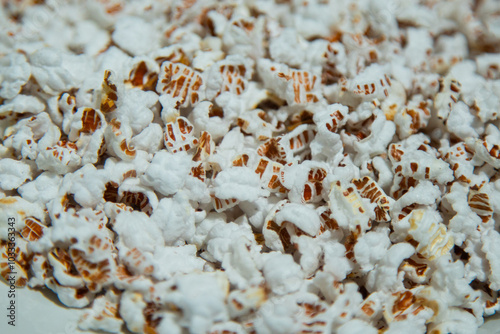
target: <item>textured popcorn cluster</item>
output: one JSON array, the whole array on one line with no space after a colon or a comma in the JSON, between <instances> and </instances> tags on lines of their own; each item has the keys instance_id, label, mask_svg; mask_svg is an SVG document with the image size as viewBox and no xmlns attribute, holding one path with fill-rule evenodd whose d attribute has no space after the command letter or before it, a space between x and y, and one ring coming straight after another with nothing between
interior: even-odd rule
<instances>
[{"instance_id":1,"label":"textured popcorn cluster","mask_svg":"<svg viewBox=\"0 0 500 334\"><path fill-rule=\"evenodd\" d=\"M49 287L67 307L86 308L78 327L109 332L218 334L269 333L388 333L470 334L499 309L500 269L500 2L493 0L267 0L179 0L165 1L85 0L21 0L0 2L0 268L3 278L9 275L7 248L8 217L15 217L17 287Z\"/></svg>"}]
</instances>

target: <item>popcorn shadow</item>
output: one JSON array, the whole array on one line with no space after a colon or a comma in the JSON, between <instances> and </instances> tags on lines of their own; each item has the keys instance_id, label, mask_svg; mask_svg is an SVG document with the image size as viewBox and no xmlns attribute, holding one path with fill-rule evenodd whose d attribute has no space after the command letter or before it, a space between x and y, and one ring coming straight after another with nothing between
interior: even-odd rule
<instances>
[{"instance_id":1,"label":"popcorn shadow","mask_svg":"<svg viewBox=\"0 0 500 334\"><path fill-rule=\"evenodd\" d=\"M37 291L41 293L46 299L46 300L50 300L51 302L55 304L59 307L67 308L65 305L60 302L57 296L54 292L49 289L45 287L37 288L28 288L30 287L27 288L33 291Z\"/></svg>"},{"instance_id":2,"label":"popcorn shadow","mask_svg":"<svg viewBox=\"0 0 500 334\"><path fill-rule=\"evenodd\" d=\"M497 313L491 316L486 318L484 323L483 325L479 327L477 334L496 334L500 333L500 312L497 312Z\"/></svg>"}]
</instances>

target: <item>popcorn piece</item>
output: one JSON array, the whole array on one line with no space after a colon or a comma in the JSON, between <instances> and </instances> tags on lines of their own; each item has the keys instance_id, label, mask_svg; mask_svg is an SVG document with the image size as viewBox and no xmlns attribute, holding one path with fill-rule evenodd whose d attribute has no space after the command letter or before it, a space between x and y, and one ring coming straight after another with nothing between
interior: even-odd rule
<instances>
[{"instance_id":1,"label":"popcorn piece","mask_svg":"<svg viewBox=\"0 0 500 334\"><path fill-rule=\"evenodd\" d=\"M454 104L458 102L459 95L461 90L461 83L456 80L449 74L442 80L441 87L442 87L439 93L435 95L434 101L434 105L437 111L438 117L445 120L448 116Z\"/></svg>"},{"instance_id":2,"label":"popcorn piece","mask_svg":"<svg viewBox=\"0 0 500 334\"><path fill-rule=\"evenodd\" d=\"M17 231L21 231L26 225L26 218L31 217L43 222L45 221L45 215L43 209L38 203L34 203L27 201L20 197L16 196L8 196L0 199L1 218L3 219L0 231L0 239L4 240L8 240L8 227L13 227L8 224L8 218L15 218L15 223L14 227Z\"/></svg>"},{"instance_id":3,"label":"popcorn piece","mask_svg":"<svg viewBox=\"0 0 500 334\"><path fill-rule=\"evenodd\" d=\"M283 140L286 144L288 149L294 154L300 153L307 149L309 144L313 139L316 132L312 126L305 125L300 125L292 131L283 136Z\"/></svg>"},{"instance_id":4,"label":"popcorn piece","mask_svg":"<svg viewBox=\"0 0 500 334\"><path fill-rule=\"evenodd\" d=\"M345 124L347 120L348 108L340 104L331 104L325 109L318 112L314 114L313 119L315 123L318 127L318 129L325 128L332 133L336 133Z\"/></svg>"},{"instance_id":5,"label":"popcorn piece","mask_svg":"<svg viewBox=\"0 0 500 334\"><path fill-rule=\"evenodd\" d=\"M214 153L215 144L212 139L210 133L203 131L200 136L199 144L196 152L194 156L193 157L193 161L206 161L210 155Z\"/></svg>"},{"instance_id":6,"label":"popcorn piece","mask_svg":"<svg viewBox=\"0 0 500 334\"><path fill-rule=\"evenodd\" d=\"M41 223L41 221L35 218L26 218L25 221L25 226L21 231L20 233L23 239L27 241L32 242L38 240L44 235L44 231L47 227Z\"/></svg>"},{"instance_id":7,"label":"popcorn piece","mask_svg":"<svg viewBox=\"0 0 500 334\"><path fill-rule=\"evenodd\" d=\"M307 46L305 41L292 29L288 28L283 30L279 35L271 39L269 47L271 57L275 62L284 63L290 66L297 67L301 65L304 61Z\"/></svg>"},{"instance_id":8,"label":"popcorn piece","mask_svg":"<svg viewBox=\"0 0 500 334\"><path fill-rule=\"evenodd\" d=\"M201 273L199 274L190 274L183 276L176 277L174 285L176 289L163 297L165 302L173 303L183 311L183 319L188 325L189 330L194 333L200 333L208 331L214 322L228 321L227 310L224 301L227 295L229 285L224 275L220 273Z\"/></svg>"},{"instance_id":9,"label":"popcorn piece","mask_svg":"<svg viewBox=\"0 0 500 334\"><path fill-rule=\"evenodd\" d=\"M28 282L28 286L33 288L36 287L44 286L44 282L49 276L49 270L50 266L45 256L38 254L34 254L31 263L31 268L33 272L33 275Z\"/></svg>"},{"instance_id":10,"label":"popcorn piece","mask_svg":"<svg viewBox=\"0 0 500 334\"><path fill-rule=\"evenodd\" d=\"M158 78L159 68L158 64L149 58L143 57L137 57L133 59L132 68L130 72L128 81L131 86L139 88L145 90L154 90L156 86Z\"/></svg>"},{"instance_id":11,"label":"popcorn piece","mask_svg":"<svg viewBox=\"0 0 500 334\"><path fill-rule=\"evenodd\" d=\"M473 156L473 152L468 152L466 148L465 143L461 142L456 144L451 147L447 148L444 147L441 149L444 156L444 160L449 163L452 168L454 172L455 178L462 182L470 183L474 176L473 172L474 166L472 160Z\"/></svg>"},{"instance_id":12,"label":"popcorn piece","mask_svg":"<svg viewBox=\"0 0 500 334\"><path fill-rule=\"evenodd\" d=\"M367 280L366 287L368 291L374 291L378 290L395 292L400 290L404 287L402 282L404 273L398 272L398 268L403 260L411 256L416 251L409 243L399 243L390 247L384 257L368 275Z\"/></svg>"},{"instance_id":13,"label":"popcorn piece","mask_svg":"<svg viewBox=\"0 0 500 334\"><path fill-rule=\"evenodd\" d=\"M429 67L429 63L430 61L429 57L433 50L433 43L431 35L427 29L423 28L411 28L407 30L407 35L408 43L405 50L405 56L407 64L412 68L419 69L425 69Z\"/></svg>"},{"instance_id":14,"label":"popcorn piece","mask_svg":"<svg viewBox=\"0 0 500 334\"><path fill-rule=\"evenodd\" d=\"M340 327L338 329L338 333L341 334L345 334L350 333L355 334L368 333L373 334L377 333L377 330L364 321L356 319L354 319L344 324Z\"/></svg>"},{"instance_id":15,"label":"popcorn piece","mask_svg":"<svg viewBox=\"0 0 500 334\"><path fill-rule=\"evenodd\" d=\"M483 223L492 216L494 209L491 199L491 194L487 185L484 185L480 187L473 187L469 190L468 199L467 199L470 209L476 213L483 221Z\"/></svg>"},{"instance_id":16,"label":"popcorn piece","mask_svg":"<svg viewBox=\"0 0 500 334\"><path fill-rule=\"evenodd\" d=\"M73 171L81 165L81 158L77 152L77 146L71 142L62 140L58 142L54 146L48 147L38 154L36 161L38 168L44 170L58 174L65 174Z\"/></svg>"},{"instance_id":17,"label":"popcorn piece","mask_svg":"<svg viewBox=\"0 0 500 334\"><path fill-rule=\"evenodd\" d=\"M104 73L104 79L102 83L102 91L101 95L100 108L103 113L107 113L110 112L115 111L118 106L119 100L118 101L119 95L119 89L122 86L118 84L118 78L113 70L106 70Z\"/></svg>"},{"instance_id":18,"label":"popcorn piece","mask_svg":"<svg viewBox=\"0 0 500 334\"><path fill-rule=\"evenodd\" d=\"M317 76L307 71L294 70L285 65L272 62L266 59L260 59L257 64L258 72L262 77L266 88L273 90L281 98L285 99L289 105L299 105L307 103L314 103L320 101L322 97L318 90L320 85Z\"/></svg>"},{"instance_id":19,"label":"popcorn piece","mask_svg":"<svg viewBox=\"0 0 500 334\"><path fill-rule=\"evenodd\" d=\"M105 121L104 116L101 112L92 108L79 108L76 113L72 115L72 120L67 131L64 131L67 133L70 140L75 141L78 139L81 133L87 133L92 134L98 130L102 127L106 125Z\"/></svg>"},{"instance_id":20,"label":"popcorn piece","mask_svg":"<svg viewBox=\"0 0 500 334\"><path fill-rule=\"evenodd\" d=\"M486 78L493 79L499 79L500 60L496 54L480 54L476 59L477 68L477 72L481 75Z\"/></svg>"},{"instance_id":21,"label":"popcorn piece","mask_svg":"<svg viewBox=\"0 0 500 334\"><path fill-rule=\"evenodd\" d=\"M114 273L116 266L111 252L113 243L112 240L102 235L92 235L89 239L80 239L77 244L70 247L70 252L71 259L77 271L81 276L90 292L99 292L104 288L112 284L114 280Z\"/></svg>"},{"instance_id":22,"label":"popcorn piece","mask_svg":"<svg viewBox=\"0 0 500 334\"><path fill-rule=\"evenodd\" d=\"M293 245L292 244L291 236L300 236L304 234L315 236L319 233L322 226L317 212L309 207L298 204L290 203L286 203L289 201L284 200L277 203L271 210L267 216L263 228L263 234L266 245L271 249L290 252Z\"/></svg>"},{"instance_id":23,"label":"popcorn piece","mask_svg":"<svg viewBox=\"0 0 500 334\"><path fill-rule=\"evenodd\" d=\"M322 246L324 254L324 263L323 272L327 273L332 275L335 281L339 282L345 279L348 274L353 270L352 265L346 256L346 248L343 244L336 242L326 243Z\"/></svg>"},{"instance_id":24,"label":"popcorn piece","mask_svg":"<svg viewBox=\"0 0 500 334\"><path fill-rule=\"evenodd\" d=\"M300 308L297 304L295 299L293 296L285 296L282 300L275 298L264 303L259 310L257 318L252 322L252 326L251 328L257 331L266 333L278 333L282 334L292 332L298 332L300 324L299 320L294 317L296 315L300 312Z\"/></svg>"},{"instance_id":25,"label":"popcorn piece","mask_svg":"<svg viewBox=\"0 0 500 334\"><path fill-rule=\"evenodd\" d=\"M47 258L48 261L52 267L54 277L57 281L61 285L73 287L77 288L81 288L85 286L85 284L81 276L77 272L69 254L67 251L61 248L55 248L49 252Z\"/></svg>"},{"instance_id":26,"label":"popcorn piece","mask_svg":"<svg viewBox=\"0 0 500 334\"><path fill-rule=\"evenodd\" d=\"M243 334L245 333L243 326L235 322L226 322L222 323L214 324L210 330L210 334L220 334L226 332L226 333Z\"/></svg>"},{"instance_id":27,"label":"popcorn piece","mask_svg":"<svg viewBox=\"0 0 500 334\"><path fill-rule=\"evenodd\" d=\"M120 302L119 313L121 317L124 321L130 331L134 333L141 333L146 326L146 322L144 318L143 312L146 307L146 303L140 293L130 291L126 291L121 295Z\"/></svg>"},{"instance_id":28,"label":"popcorn piece","mask_svg":"<svg viewBox=\"0 0 500 334\"><path fill-rule=\"evenodd\" d=\"M378 231L371 231L358 238L354 247L354 253L356 261L364 272L370 272L375 266L384 256L391 244L388 235L388 229L382 229Z\"/></svg>"},{"instance_id":29,"label":"popcorn piece","mask_svg":"<svg viewBox=\"0 0 500 334\"><path fill-rule=\"evenodd\" d=\"M217 140L224 136L229 130L230 123L224 117L224 113L222 109L215 106L210 102L206 101L203 101L196 105L191 113L189 118L194 126L199 131L205 131L211 134L213 140Z\"/></svg>"},{"instance_id":30,"label":"popcorn piece","mask_svg":"<svg viewBox=\"0 0 500 334\"><path fill-rule=\"evenodd\" d=\"M355 163L359 164L360 162L379 154L385 151L396 131L395 124L387 120L380 110L376 109L374 114L375 118L370 128L371 132L367 137L360 140L355 140L353 143L354 150L358 153L355 158Z\"/></svg>"},{"instance_id":31,"label":"popcorn piece","mask_svg":"<svg viewBox=\"0 0 500 334\"><path fill-rule=\"evenodd\" d=\"M489 164L495 168L500 168L500 162L498 150L500 140L500 130L491 124L486 127L486 135L485 140L481 140L472 138L467 138L466 143L467 147L471 149L475 152L477 158Z\"/></svg>"},{"instance_id":32,"label":"popcorn piece","mask_svg":"<svg viewBox=\"0 0 500 334\"><path fill-rule=\"evenodd\" d=\"M152 109L158 101L158 96L153 92L147 92L137 89L130 89L123 95L122 104L117 111L118 119L122 122L129 123L134 133L138 133L141 131L153 121L154 115Z\"/></svg>"},{"instance_id":33,"label":"popcorn piece","mask_svg":"<svg viewBox=\"0 0 500 334\"><path fill-rule=\"evenodd\" d=\"M285 193L287 189L282 185L281 181L283 170L283 165L279 163L270 160L265 157L260 157L254 165L255 170L254 171L260 178L262 187L272 192L276 192ZM249 164L249 155L245 154L237 156L232 165L236 167L241 166L245 166Z\"/></svg>"},{"instance_id":34,"label":"popcorn piece","mask_svg":"<svg viewBox=\"0 0 500 334\"><path fill-rule=\"evenodd\" d=\"M331 184L331 190L329 196L329 207L332 212L332 216L338 223L341 228L350 230L352 232L363 233L371 227L370 219L374 217L374 210L368 210L369 206L362 199L354 187L345 188L339 180Z\"/></svg>"},{"instance_id":35,"label":"popcorn piece","mask_svg":"<svg viewBox=\"0 0 500 334\"><path fill-rule=\"evenodd\" d=\"M49 48L43 48L30 55L30 61L32 68L31 72L33 76L44 91L49 94L55 95L64 91L66 91L73 87L74 83L74 79L68 70L61 66L63 61L61 56L55 49Z\"/></svg>"},{"instance_id":36,"label":"popcorn piece","mask_svg":"<svg viewBox=\"0 0 500 334\"><path fill-rule=\"evenodd\" d=\"M14 125L5 129L4 136L4 143L6 147L12 147L21 154L19 155L32 159L36 159L38 149L44 149L49 146L53 145L59 140L60 134L60 130L55 126L51 124L50 118L47 113L43 112L42 113L20 121ZM38 142L42 137L44 140L40 142L40 148Z\"/></svg>"},{"instance_id":37,"label":"popcorn piece","mask_svg":"<svg viewBox=\"0 0 500 334\"><path fill-rule=\"evenodd\" d=\"M154 270L153 259L152 261L153 255L149 252L143 252L135 247L130 249L126 247L120 247L119 255L122 259L123 263L126 267L131 272L137 275L141 275L148 276L152 274Z\"/></svg>"},{"instance_id":38,"label":"popcorn piece","mask_svg":"<svg viewBox=\"0 0 500 334\"><path fill-rule=\"evenodd\" d=\"M32 175L31 170L29 165L20 161L5 158L0 160L0 187L4 190L11 190L19 187L27 181L32 179Z\"/></svg>"},{"instance_id":39,"label":"popcorn piece","mask_svg":"<svg viewBox=\"0 0 500 334\"><path fill-rule=\"evenodd\" d=\"M417 95L415 98L410 101L408 105L403 109L401 113L396 113L394 119L395 124L396 122L399 138L405 138L412 134L416 133L422 128L426 127L429 121L431 114L429 107L432 105L430 100L424 101L421 95Z\"/></svg>"},{"instance_id":40,"label":"popcorn piece","mask_svg":"<svg viewBox=\"0 0 500 334\"><path fill-rule=\"evenodd\" d=\"M258 148L257 154L261 156L265 156L268 158L281 164L285 164L291 161L292 153L287 145L286 141L281 137L276 138L272 138L267 141Z\"/></svg>"},{"instance_id":41,"label":"popcorn piece","mask_svg":"<svg viewBox=\"0 0 500 334\"><path fill-rule=\"evenodd\" d=\"M230 55L223 60L219 61L209 68L210 69L207 74L207 79L206 96L208 99L212 99L218 96L222 92L230 92L231 94L240 95L245 91L248 86L248 82L251 78L253 74L253 61L250 59L235 55Z\"/></svg>"},{"instance_id":42,"label":"popcorn piece","mask_svg":"<svg viewBox=\"0 0 500 334\"><path fill-rule=\"evenodd\" d=\"M322 72L322 83L328 85L337 82L339 79L347 74L347 64L346 51L345 47L342 43L336 42L328 43L324 56L326 59Z\"/></svg>"},{"instance_id":43,"label":"popcorn piece","mask_svg":"<svg viewBox=\"0 0 500 334\"><path fill-rule=\"evenodd\" d=\"M411 291L402 291L395 293L393 293L387 302L384 312L384 318L390 323L389 330L390 331L400 326L394 325L398 322L402 321L412 322L420 328L424 328L424 323L430 319L434 314L434 310L426 305L425 301L412 294L419 291L418 288Z\"/></svg>"},{"instance_id":44,"label":"popcorn piece","mask_svg":"<svg viewBox=\"0 0 500 334\"><path fill-rule=\"evenodd\" d=\"M477 124L478 122L470 112L466 104L460 101L453 106L446 122L447 127L450 133L452 133L458 137L463 140L470 137L477 138L479 133L483 131Z\"/></svg>"},{"instance_id":45,"label":"popcorn piece","mask_svg":"<svg viewBox=\"0 0 500 334\"><path fill-rule=\"evenodd\" d=\"M167 94L170 98L175 100L178 106L186 107L190 105L195 105L204 98L204 91L203 80L200 74L193 70L189 67L179 63L173 63L169 61L162 62L156 90L159 94Z\"/></svg>"},{"instance_id":46,"label":"popcorn piece","mask_svg":"<svg viewBox=\"0 0 500 334\"><path fill-rule=\"evenodd\" d=\"M270 209L280 200L275 198L260 198L255 201L251 202L244 202L240 203L240 207L247 216L250 224L254 227L259 230L261 229L264 223L265 218Z\"/></svg>"},{"instance_id":47,"label":"popcorn piece","mask_svg":"<svg viewBox=\"0 0 500 334\"><path fill-rule=\"evenodd\" d=\"M11 284L12 280L14 281L14 285L21 288L25 287L28 281L28 277L27 268L29 268L29 262L31 255L27 248L27 242L22 239L20 240L16 240L11 236L4 239L10 241L8 242L2 240L0 244L1 249L0 258L0 274L3 279ZM14 279L12 279L12 274L14 274Z\"/></svg>"},{"instance_id":48,"label":"popcorn piece","mask_svg":"<svg viewBox=\"0 0 500 334\"><path fill-rule=\"evenodd\" d=\"M187 246L169 247L156 250L155 254L154 270L153 275L156 279L163 280L168 279L177 274L185 274L197 271L203 271L204 261L196 256L197 248L193 245L185 245Z\"/></svg>"},{"instance_id":49,"label":"popcorn piece","mask_svg":"<svg viewBox=\"0 0 500 334\"><path fill-rule=\"evenodd\" d=\"M432 153L420 149L407 151L411 152L411 158L407 154L404 148L396 144L391 144L389 148L389 157L394 166L395 176L391 189L391 193L394 198L398 198L407 191L411 186L415 186L417 180L434 180L441 184L453 181L453 173L448 164L441 160L436 158Z\"/></svg>"},{"instance_id":50,"label":"popcorn piece","mask_svg":"<svg viewBox=\"0 0 500 334\"><path fill-rule=\"evenodd\" d=\"M390 79L386 73L385 68L377 64L372 64L359 74L350 82L344 82L343 85L347 85L346 89L347 89L354 94L366 98L372 98L383 99L389 95L390 87L392 83Z\"/></svg>"},{"instance_id":51,"label":"popcorn piece","mask_svg":"<svg viewBox=\"0 0 500 334\"><path fill-rule=\"evenodd\" d=\"M475 330L474 317L468 312L457 309L453 309L449 312L450 314L447 320L435 325L431 325L430 327L433 330L445 332L447 331L450 332L454 331L458 333L461 332L465 333L471 330L473 331Z\"/></svg>"},{"instance_id":52,"label":"popcorn piece","mask_svg":"<svg viewBox=\"0 0 500 334\"><path fill-rule=\"evenodd\" d=\"M327 176L326 166L321 164L315 164L307 161L301 164L290 164L284 167L280 174L280 183L289 190L289 199L293 202L305 203L310 202L317 202L323 199L323 183Z\"/></svg>"},{"instance_id":53,"label":"popcorn piece","mask_svg":"<svg viewBox=\"0 0 500 334\"><path fill-rule=\"evenodd\" d=\"M75 95L67 93L62 93L57 97L53 97L49 99L48 104L48 111L54 124L62 127L63 132L69 133L69 126L72 119L71 115L75 113L77 109Z\"/></svg>"},{"instance_id":54,"label":"popcorn piece","mask_svg":"<svg viewBox=\"0 0 500 334\"><path fill-rule=\"evenodd\" d=\"M50 289L55 293L56 293L60 302L69 307L78 308L82 308L88 306L92 301L95 295L85 288L79 289L63 286L58 284L56 280L52 276L45 281L46 286Z\"/></svg>"},{"instance_id":55,"label":"popcorn piece","mask_svg":"<svg viewBox=\"0 0 500 334\"><path fill-rule=\"evenodd\" d=\"M499 144L500 74L497 54L500 43L499 6L493 1L418 2L384 1L174 1L170 3L108 0L59 4L56 11L50 2L24 0L5 4L0 14L0 135L0 275L5 278L15 269L17 286L49 287L67 307L86 308L79 328L119 332L124 324L133 333L373 333L471 333L500 308L497 221L500 217ZM51 21L35 32L31 29L39 14L51 14ZM17 235L13 258L7 250L13 226Z\"/></svg>"},{"instance_id":56,"label":"popcorn piece","mask_svg":"<svg viewBox=\"0 0 500 334\"><path fill-rule=\"evenodd\" d=\"M180 152L173 154L163 150L156 153L141 179L144 184L152 187L164 195L171 195L176 193L183 187L191 168L191 158L185 152Z\"/></svg>"},{"instance_id":57,"label":"popcorn piece","mask_svg":"<svg viewBox=\"0 0 500 334\"><path fill-rule=\"evenodd\" d=\"M222 264L230 282L241 289L262 285L264 280L259 270L255 259L258 255L261 247L255 247L255 243L246 236L237 236L235 232L232 237L234 241L231 245L232 250L223 255ZM211 239L208 244L209 248L213 239ZM240 311L238 305L235 303L235 307ZM211 236L212 230L209 236Z\"/></svg>"},{"instance_id":58,"label":"popcorn piece","mask_svg":"<svg viewBox=\"0 0 500 334\"><path fill-rule=\"evenodd\" d=\"M113 229L118 232L121 236L120 242L129 249L137 248L139 250L146 252L153 252L156 248L164 245L164 241L159 228L153 219L148 218L146 214L133 211L135 212L123 212L117 215L115 224L114 224ZM137 231L142 231L141 233L137 233Z\"/></svg>"},{"instance_id":59,"label":"popcorn piece","mask_svg":"<svg viewBox=\"0 0 500 334\"><path fill-rule=\"evenodd\" d=\"M357 314L360 318L366 321L375 321L380 320L383 316L382 312L383 312L384 305L387 301L389 297L386 293L382 292L374 292L369 294L360 305L359 310Z\"/></svg>"},{"instance_id":60,"label":"popcorn piece","mask_svg":"<svg viewBox=\"0 0 500 334\"><path fill-rule=\"evenodd\" d=\"M193 136L193 127L187 119L183 117L178 117L175 121L167 123L165 127L164 143L166 147L171 153L175 153L179 151L188 151L193 148L199 143L198 139Z\"/></svg>"},{"instance_id":61,"label":"popcorn piece","mask_svg":"<svg viewBox=\"0 0 500 334\"><path fill-rule=\"evenodd\" d=\"M224 32L222 38L224 46L228 48L230 54L241 54L247 56L249 56L254 59L260 58L264 54L263 39L264 39L265 21L263 17L259 17L255 19L249 16L243 17L239 15L236 15L224 25Z\"/></svg>"},{"instance_id":62,"label":"popcorn piece","mask_svg":"<svg viewBox=\"0 0 500 334\"><path fill-rule=\"evenodd\" d=\"M101 296L95 299L93 303L92 309L83 314L79 322L78 327L83 330L103 330L112 333L119 333L123 324L123 320L118 317L118 309L120 298L119 294L112 290L108 290L104 296Z\"/></svg>"},{"instance_id":63,"label":"popcorn piece","mask_svg":"<svg viewBox=\"0 0 500 334\"><path fill-rule=\"evenodd\" d=\"M272 252L268 256L264 263L263 272L265 278L273 292L279 295L287 294L298 290L302 284L303 276L300 266L295 263L291 255Z\"/></svg>"},{"instance_id":64,"label":"popcorn piece","mask_svg":"<svg viewBox=\"0 0 500 334\"><path fill-rule=\"evenodd\" d=\"M351 320L359 308L362 300L361 294L357 291L358 287L355 283L346 283L339 286L337 291L338 295L335 301L329 310L328 315L334 319L332 326L334 328L342 325Z\"/></svg>"},{"instance_id":65,"label":"popcorn piece","mask_svg":"<svg viewBox=\"0 0 500 334\"><path fill-rule=\"evenodd\" d=\"M361 179L353 180L353 182L357 189L360 193L361 197L369 199L371 203L375 203L378 205L375 209L376 221L390 221L389 212L394 202L394 200L386 195L384 192L377 184L374 180L367 176L366 176Z\"/></svg>"},{"instance_id":66,"label":"popcorn piece","mask_svg":"<svg viewBox=\"0 0 500 334\"><path fill-rule=\"evenodd\" d=\"M94 67L94 60L86 55L77 55L62 53L62 67L67 70L73 79L73 86L77 86L81 84L85 80L88 75L88 73L92 71Z\"/></svg>"},{"instance_id":67,"label":"popcorn piece","mask_svg":"<svg viewBox=\"0 0 500 334\"><path fill-rule=\"evenodd\" d=\"M469 52L466 38L462 33L458 33L450 36L443 35L438 38L435 44L435 52L437 55L431 59L431 67L433 71L438 72L442 72L446 71L449 67L461 61L468 56L468 52Z\"/></svg>"},{"instance_id":68,"label":"popcorn piece","mask_svg":"<svg viewBox=\"0 0 500 334\"><path fill-rule=\"evenodd\" d=\"M69 45L71 49L76 50L80 50L85 54L94 56L99 54L103 50L104 50L110 41L110 37L108 33L104 29L100 28L96 22L89 20L83 21L78 21L75 28L72 38Z\"/></svg>"},{"instance_id":69,"label":"popcorn piece","mask_svg":"<svg viewBox=\"0 0 500 334\"><path fill-rule=\"evenodd\" d=\"M180 194L176 194L173 198L165 198L161 199L156 210L154 212L151 217L156 223L162 232L166 245L183 244L184 240L192 240L195 232L195 226L194 209L189 205L188 198Z\"/></svg>"},{"instance_id":70,"label":"popcorn piece","mask_svg":"<svg viewBox=\"0 0 500 334\"><path fill-rule=\"evenodd\" d=\"M411 212L412 207L410 206L423 205L432 206L438 199L440 195L439 188L428 181L423 181L414 187L413 187L396 201L393 206L392 215L394 218L397 217L401 219ZM427 194L424 196L421 194Z\"/></svg>"},{"instance_id":71,"label":"popcorn piece","mask_svg":"<svg viewBox=\"0 0 500 334\"><path fill-rule=\"evenodd\" d=\"M236 199L240 201L254 201L260 196L266 196L268 192L260 189L260 181L258 176L253 171L246 167L232 167L219 172L214 180L214 195L220 199Z\"/></svg>"},{"instance_id":72,"label":"popcorn piece","mask_svg":"<svg viewBox=\"0 0 500 334\"><path fill-rule=\"evenodd\" d=\"M265 121L265 113L261 110L257 109L249 112L246 112L239 117L237 123L245 133L253 134L258 140L266 140L272 137L272 133L278 130L269 123Z\"/></svg>"},{"instance_id":73,"label":"popcorn piece","mask_svg":"<svg viewBox=\"0 0 500 334\"><path fill-rule=\"evenodd\" d=\"M293 203L289 203L284 205L280 211L276 213L275 220L276 224L280 226L285 222L289 222L293 224L302 231L306 233L311 236L315 236L319 232L320 226L320 222L317 213L308 207L298 204Z\"/></svg>"},{"instance_id":74,"label":"popcorn piece","mask_svg":"<svg viewBox=\"0 0 500 334\"><path fill-rule=\"evenodd\" d=\"M497 231L488 231L483 235L482 240L483 243L482 250L486 256L490 266L489 273L490 288L494 290L498 290L498 286L500 282L499 269L499 261L496 255L497 254L495 247L497 247L500 236Z\"/></svg>"},{"instance_id":75,"label":"popcorn piece","mask_svg":"<svg viewBox=\"0 0 500 334\"><path fill-rule=\"evenodd\" d=\"M122 17L116 22L115 29L112 35L113 41L121 48L127 52L135 56L145 54L157 48L158 48L158 36L152 24L138 17Z\"/></svg>"},{"instance_id":76,"label":"popcorn piece","mask_svg":"<svg viewBox=\"0 0 500 334\"><path fill-rule=\"evenodd\" d=\"M43 111L45 108L44 104L37 98L33 96L30 96L21 94L14 97L14 98L3 103L0 107L0 115L4 115L12 112L20 114L28 112L29 113L37 114Z\"/></svg>"},{"instance_id":77,"label":"popcorn piece","mask_svg":"<svg viewBox=\"0 0 500 334\"><path fill-rule=\"evenodd\" d=\"M342 153L343 153L344 144L342 143L340 135L336 133L340 127L344 125L346 120L344 116L348 113L347 109L342 108L337 104L329 106L333 109L339 109L330 114L319 112L315 114L313 119L317 126L317 133L310 145L311 154L315 159L319 159L323 157L335 165L334 161L339 160L343 157Z\"/></svg>"},{"instance_id":78,"label":"popcorn piece","mask_svg":"<svg viewBox=\"0 0 500 334\"><path fill-rule=\"evenodd\" d=\"M256 310L265 302L267 298L267 294L264 288L258 287L248 288L250 289L240 290L234 290L229 294L228 299L228 306L231 317L240 317L248 314Z\"/></svg>"},{"instance_id":79,"label":"popcorn piece","mask_svg":"<svg viewBox=\"0 0 500 334\"><path fill-rule=\"evenodd\" d=\"M123 160L133 160L137 153L134 147L130 145L132 134L132 130L129 124L125 123L122 123L116 119L112 119L106 129L104 133L105 139L107 146L107 151L112 154Z\"/></svg>"},{"instance_id":80,"label":"popcorn piece","mask_svg":"<svg viewBox=\"0 0 500 334\"><path fill-rule=\"evenodd\" d=\"M75 138L79 153L82 157L82 164L91 163L96 163L100 156L104 154L105 147L104 142L104 133L106 125L103 114L90 108L85 108L83 112L82 122L83 126L80 131L79 129L80 135L76 140Z\"/></svg>"},{"instance_id":81,"label":"popcorn piece","mask_svg":"<svg viewBox=\"0 0 500 334\"><path fill-rule=\"evenodd\" d=\"M164 61L170 61L173 63L180 63L189 66L191 62L191 56L193 50L188 50L188 45L184 44L184 45L175 44L160 49L152 52L151 56L160 67Z\"/></svg>"},{"instance_id":82,"label":"popcorn piece","mask_svg":"<svg viewBox=\"0 0 500 334\"><path fill-rule=\"evenodd\" d=\"M292 238L297 246L299 254L301 255L300 260L300 264L303 270L306 277L310 277L314 275L320 264L319 258L322 253L322 249L320 245L318 245L314 239L303 235Z\"/></svg>"},{"instance_id":83,"label":"popcorn piece","mask_svg":"<svg viewBox=\"0 0 500 334\"><path fill-rule=\"evenodd\" d=\"M141 185L140 179L131 177L125 180L120 186L117 193L118 197L118 201L127 205L131 207L135 210L141 211L149 215L157 208L158 204L158 200L156 194L150 189Z\"/></svg>"},{"instance_id":84,"label":"popcorn piece","mask_svg":"<svg viewBox=\"0 0 500 334\"><path fill-rule=\"evenodd\" d=\"M138 150L143 150L151 154L152 154L162 149L163 143L163 138L164 136L162 128L159 124L153 123L149 125L138 134L131 139L131 145L133 146Z\"/></svg>"}]
</instances>

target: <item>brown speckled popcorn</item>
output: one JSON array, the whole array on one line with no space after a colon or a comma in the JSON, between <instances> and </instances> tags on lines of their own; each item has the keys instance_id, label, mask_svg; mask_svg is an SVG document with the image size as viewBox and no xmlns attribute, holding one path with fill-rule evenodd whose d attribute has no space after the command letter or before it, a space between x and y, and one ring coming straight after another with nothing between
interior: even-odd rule
<instances>
[{"instance_id":1,"label":"brown speckled popcorn","mask_svg":"<svg viewBox=\"0 0 500 334\"><path fill-rule=\"evenodd\" d=\"M85 308L78 327L108 332L233 334L300 333L472 333L499 309L500 269L500 38L499 1L271 0L90 1L2 1L0 13L0 272L4 281L14 267L17 288L50 288L67 308ZM16 248L8 250L8 217L15 217Z\"/></svg>"}]
</instances>

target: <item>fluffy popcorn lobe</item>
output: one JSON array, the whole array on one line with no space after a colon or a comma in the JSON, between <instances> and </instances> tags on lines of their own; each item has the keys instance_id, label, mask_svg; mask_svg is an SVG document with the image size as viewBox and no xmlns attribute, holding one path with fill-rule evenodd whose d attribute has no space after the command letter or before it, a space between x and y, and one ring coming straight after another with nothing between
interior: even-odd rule
<instances>
[{"instance_id":1,"label":"fluffy popcorn lobe","mask_svg":"<svg viewBox=\"0 0 500 334\"><path fill-rule=\"evenodd\" d=\"M6 280L15 270L17 287L49 288L67 308L84 308L78 328L97 332L162 334L423 333L472 333L500 309L500 46L499 1L267 0L170 0L162 1L102 0L46 1L0 1L0 252L0 278ZM16 243L13 255L7 244L14 228Z\"/></svg>"}]
</instances>

